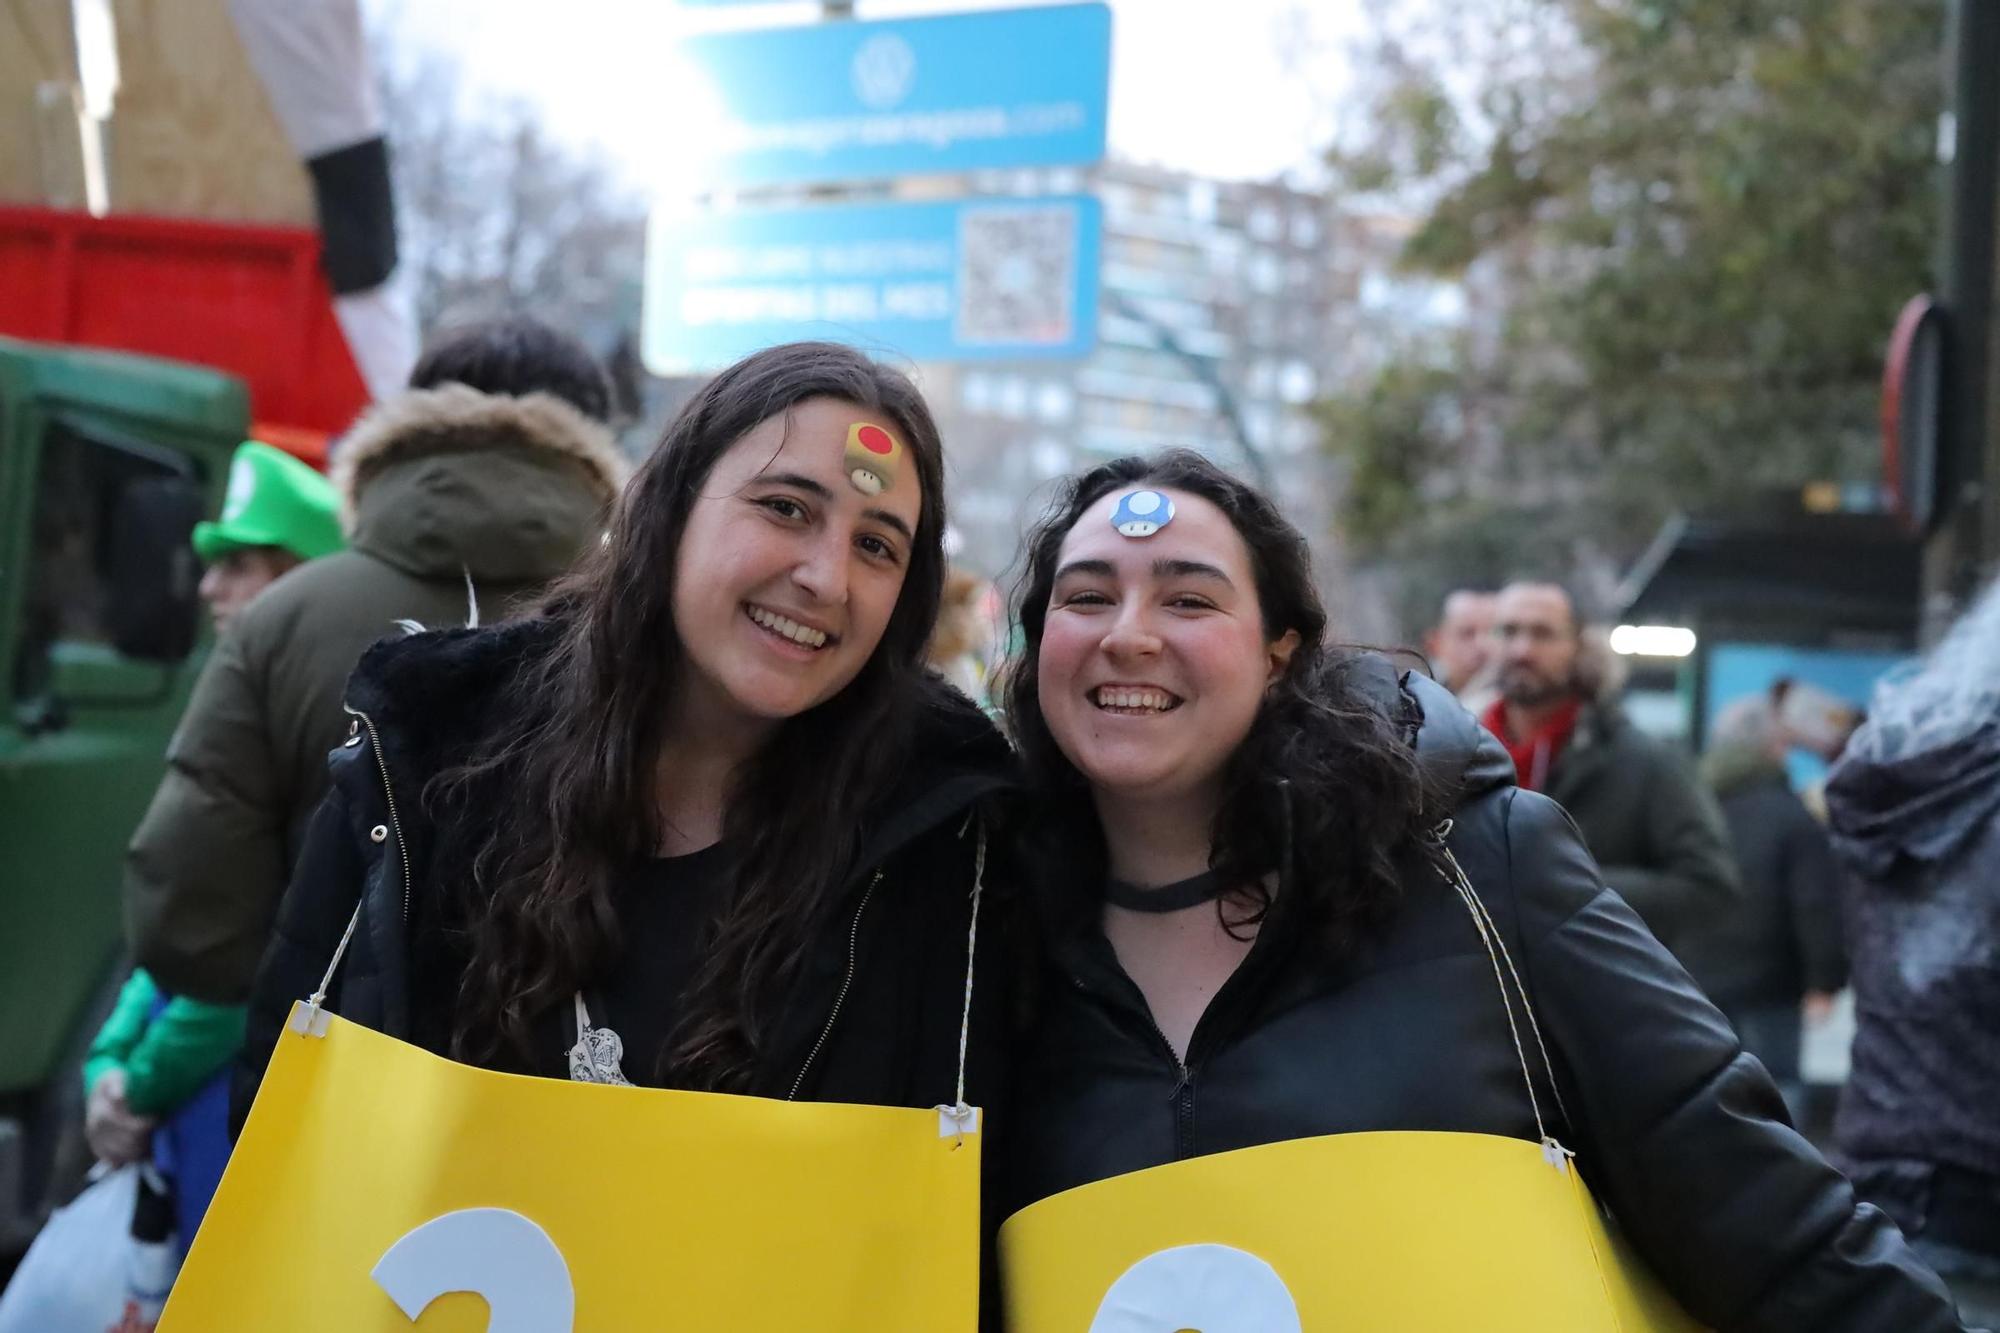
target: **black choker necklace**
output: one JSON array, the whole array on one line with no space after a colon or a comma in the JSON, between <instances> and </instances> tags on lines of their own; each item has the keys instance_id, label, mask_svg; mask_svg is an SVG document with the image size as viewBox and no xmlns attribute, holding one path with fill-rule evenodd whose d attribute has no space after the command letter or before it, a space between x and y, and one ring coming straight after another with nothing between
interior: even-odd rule
<instances>
[{"instance_id":1,"label":"black choker necklace","mask_svg":"<svg viewBox=\"0 0 2000 1333\"><path fill-rule=\"evenodd\" d=\"M1187 879L1154 888L1147 888L1114 878L1106 878L1105 897L1110 904L1130 910L1148 913L1165 913L1178 911L1220 898L1228 887L1215 870L1208 870Z\"/></svg>"}]
</instances>

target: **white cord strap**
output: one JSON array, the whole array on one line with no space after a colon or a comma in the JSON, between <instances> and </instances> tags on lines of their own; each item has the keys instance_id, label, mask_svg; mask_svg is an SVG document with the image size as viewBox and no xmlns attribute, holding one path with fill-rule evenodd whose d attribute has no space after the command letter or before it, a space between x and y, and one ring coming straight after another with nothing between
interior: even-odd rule
<instances>
[{"instance_id":1,"label":"white cord strap","mask_svg":"<svg viewBox=\"0 0 2000 1333\"><path fill-rule=\"evenodd\" d=\"M1449 820L1436 831L1437 845L1450 872L1439 866L1439 872L1465 906L1486 949L1501 995L1510 1033L1517 1055L1539 1139L1545 1158L1560 1171L1574 1154L1549 1133L1544 1121L1514 1012L1513 998L1517 994L1546 1073L1549 1086L1565 1119L1569 1118L1527 994L1496 924L1461 866L1445 842L1451 826ZM1509 979L1514 985L1510 994Z\"/></svg>"},{"instance_id":2,"label":"white cord strap","mask_svg":"<svg viewBox=\"0 0 2000 1333\"><path fill-rule=\"evenodd\" d=\"M1525 988L1502 937L1483 901L1471 887L1469 879L1448 848L1445 854L1464 887L1470 905L1484 921L1517 992L1521 996L1523 1010L1545 1071L1549 1088L1556 1101L1558 1109L1567 1121L1568 1115L1554 1069Z\"/></svg>"},{"instance_id":3,"label":"white cord strap","mask_svg":"<svg viewBox=\"0 0 2000 1333\"><path fill-rule=\"evenodd\" d=\"M357 903L318 987L307 999L305 1009L296 1012L288 1025L304 1035L325 1036L325 1026L322 1020L322 1009L327 993L356 929L361 913L361 903Z\"/></svg>"},{"instance_id":4,"label":"white cord strap","mask_svg":"<svg viewBox=\"0 0 2000 1333\"><path fill-rule=\"evenodd\" d=\"M940 1107L940 1136L953 1135L961 1142L965 1133L979 1130L977 1111L967 1103L965 1093L966 1068L968 1059L970 1015L973 997L977 934L983 887L983 873L986 854L986 832L982 822L976 829L974 876L971 892L971 917L968 933L966 975L959 1038L955 1101L951 1107Z\"/></svg>"}]
</instances>

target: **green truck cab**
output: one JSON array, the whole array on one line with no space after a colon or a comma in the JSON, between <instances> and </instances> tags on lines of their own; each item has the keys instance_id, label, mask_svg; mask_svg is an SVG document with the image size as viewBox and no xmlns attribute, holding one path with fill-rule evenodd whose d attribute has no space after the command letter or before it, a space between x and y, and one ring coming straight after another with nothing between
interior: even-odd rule
<instances>
[{"instance_id":1,"label":"green truck cab","mask_svg":"<svg viewBox=\"0 0 2000 1333\"><path fill-rule=\"evenodd\" d=\"M162 775L165 750L208 645L197 593L200 571L188 540L194 522L218 509L231 453L249 431L248 396L241 380L212 370L158 359L0 338L0 682L8 704L0 720L0 1189L0 1254L20 1249L82 1162L80 1059L121 975L124 960L120 884L124 849Z\"/></svg>"}]
</instances>

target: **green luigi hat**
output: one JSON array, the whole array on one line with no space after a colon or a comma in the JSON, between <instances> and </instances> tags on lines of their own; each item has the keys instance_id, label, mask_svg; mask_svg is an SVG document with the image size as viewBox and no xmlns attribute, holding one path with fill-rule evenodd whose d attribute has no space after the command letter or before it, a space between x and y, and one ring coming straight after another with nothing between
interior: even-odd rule
<instances>
[{"instance_id":1,"label":"green luigi hat","mask_svg":"<svg viewBox=\"0 0 2000 1333\"><path fill-rule=\"evenodd\" d=\"M345 544L338 517L340 505L337 492L324 476L285 452L253 439L240 444L232 459L222 511L217 521L197 523L192 534L193 547L203 561L211 563L232 551L261 546L279 547L306 561L340 549Z\"/></svg>"}]
</instances>

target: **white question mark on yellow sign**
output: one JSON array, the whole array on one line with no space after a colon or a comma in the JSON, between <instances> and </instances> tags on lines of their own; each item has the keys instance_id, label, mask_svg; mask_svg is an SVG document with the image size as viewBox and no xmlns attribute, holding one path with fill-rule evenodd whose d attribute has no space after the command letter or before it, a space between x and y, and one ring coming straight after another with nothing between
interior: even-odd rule
<instances>
[{"instance_id":1,"label":"white question mark on yellow sign","mask_svg":"<svg viewBox=\"0 0 2000 1333\"><path fill-rule=\"evenodd\" d=\"M1090 1333L1180 1333L1185 1329L1203 1333L1302 1333L1301 1319L1289 1288L1268 1262L1243 1250L1219 1244L1196 1244L1161 1250L1133 1264L1108 1289L1090 1326Z\"/></svg>"},{"instance_id":2,"label":"white question mark on yellow sign","mask_svg":"<svg viewBox=\"0 0 2000 1333\"><path fill-rule=\"evenodd\" d=\"M560 1250L538 1224L520 1213L500 1208L473 1208L441 1215L405 1234L385 1252L370 1274L412 1323L435 1299L450 1292L470 1292L481 1296L489 1307L488 1333L571 1333L574 1319L574 1293L568 1266Z\"/></svg>"}]
</instances>

